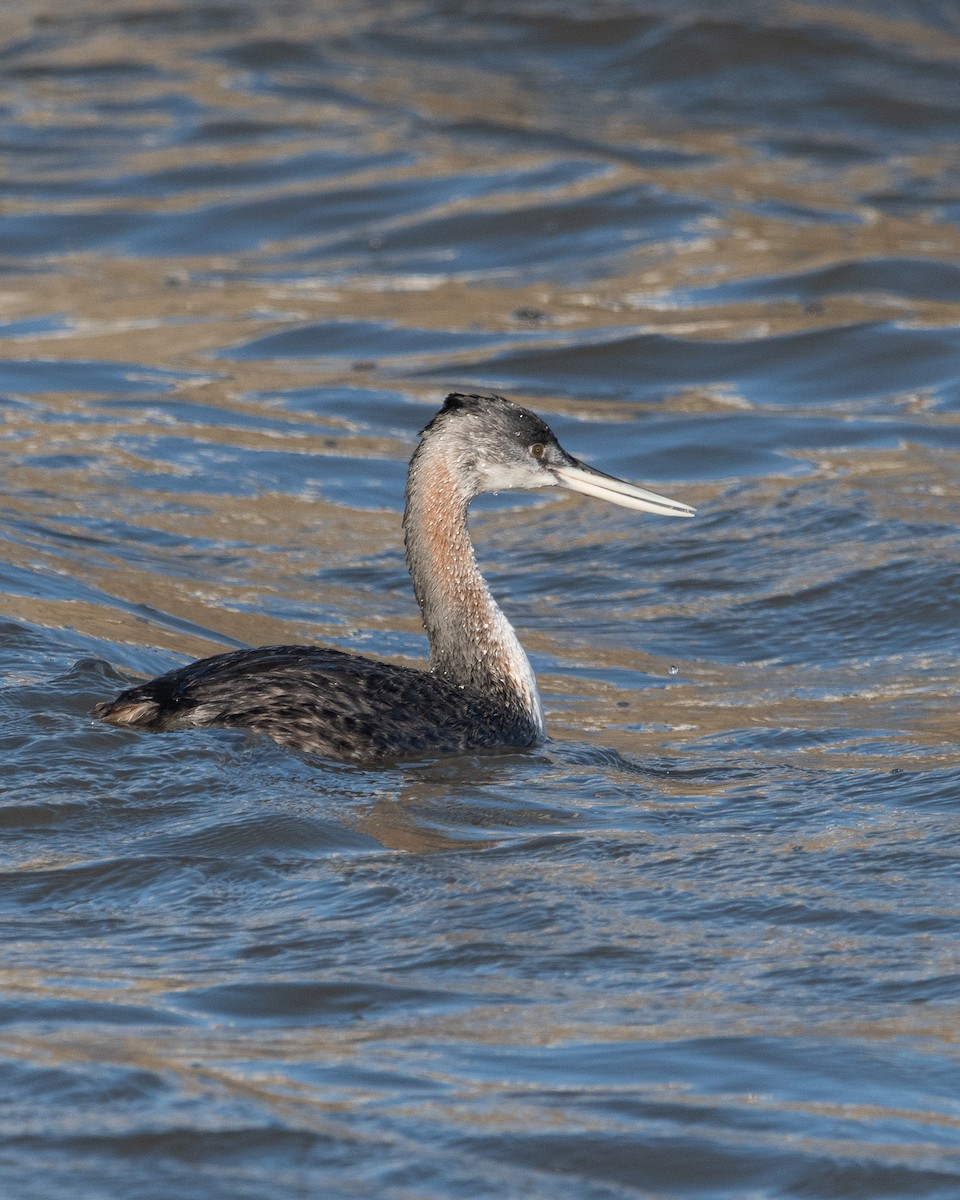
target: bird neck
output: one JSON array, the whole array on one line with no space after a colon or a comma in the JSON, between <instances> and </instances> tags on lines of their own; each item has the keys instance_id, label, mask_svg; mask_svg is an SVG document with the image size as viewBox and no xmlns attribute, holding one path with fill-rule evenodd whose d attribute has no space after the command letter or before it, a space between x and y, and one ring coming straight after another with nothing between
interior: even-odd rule
<instances>
[{"instance_id":1,"label":"bird neck","mask_svg":"<svg viewBox=\"0 0 960 1200\"><path fill-rule=\"evenodd\" d=\"M542 735L543 717L535 677L527 657L509 621L494 600L478 568L467 527L467 510L470 498L462 486L454 457L441 448L422 441L410 464L403 524L407 561L430 646L431 672L457 686L472 688L526 715Z\"/></svg>"}]
</instances>

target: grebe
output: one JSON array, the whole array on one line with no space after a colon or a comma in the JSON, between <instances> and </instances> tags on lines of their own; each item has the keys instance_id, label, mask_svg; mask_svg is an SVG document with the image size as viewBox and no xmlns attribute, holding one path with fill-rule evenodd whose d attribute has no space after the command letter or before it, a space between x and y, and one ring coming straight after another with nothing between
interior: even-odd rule
<instances>
[{"instance_id":1,"label":"grebe","mask_svg":"<svg viewBox=\"0 0 960 1200\"><path fill-rule=\"evenodd\" d=\"M544 721L534 673L511 625L491 595L477 565L467 528L467 505L482 492L560 486L633 509L680 517L694 516L692 508L599 472L567 454L542 419L500 396L453 393L425 428L409 465L403 522L406 558L430 647L430 671L390 664L334 649L310 646L272 646L222 653L172 671L94 707L93 715L115 725L157 731L216 726L253 730L297 751L347 761L370 761L532 745L544 736Z\"/></svg>"}]
</instances>

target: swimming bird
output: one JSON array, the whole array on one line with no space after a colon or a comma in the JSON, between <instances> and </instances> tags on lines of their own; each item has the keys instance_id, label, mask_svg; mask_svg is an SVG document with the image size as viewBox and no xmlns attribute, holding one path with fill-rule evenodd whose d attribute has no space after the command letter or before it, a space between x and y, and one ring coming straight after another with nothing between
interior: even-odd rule
<instances>
[{"instance_id":1,"label":"swimming bird","mask_svg":"<svg viewBox=\"0 0 960 1200\"><path fill-rule=\"evenodd\" d=\"M491 594L477 565L467 526L468 505L480 493L559 486L632 509L680 517L693 517L695 509L591 468L566 452L542 418L498 395L452 393L424 429L409 466L403 522L406 558L430 647L430 670L394 665L336 649L311 646L269 646L222 653L169 672L94 707L93 715L114 725L159 732L213 726L254 730L295 751L346 761L365 762L453 754L490 748L525 748L544 738L544 718L533 669L512 627Z\"/></svg>"}]
</instances>

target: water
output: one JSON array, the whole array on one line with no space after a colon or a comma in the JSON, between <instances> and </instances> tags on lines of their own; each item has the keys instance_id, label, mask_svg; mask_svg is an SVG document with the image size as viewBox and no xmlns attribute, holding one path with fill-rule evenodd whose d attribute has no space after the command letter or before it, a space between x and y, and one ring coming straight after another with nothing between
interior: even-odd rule
<instances>
[{"instance_id":1,"label":"water","mask_svg":"<svg viewBox=\"0 0 960 1200\"><path fill-rule=\"evenodd\" d=\"M8 0L0 17L0 261L2 804L0 808L0 1192L5 1197L236 1199L288 1196L566 1200L945 1197L960 1195L957 695L960 573L960 29L954 5L939 3L471 3L72 3ZM694 522L659 521L575 497L502 497L477 506L477 552L539 671L552 739L539 751L370 771L309 761L223 731L150 738L94 724L87 711L129 680L232 645L312 639L416 663L424 646L403 562L399 525L405 464L419 430L450 388L497 388L544 414L572 453L700 508Z\"/></svg>"}]
</instances>

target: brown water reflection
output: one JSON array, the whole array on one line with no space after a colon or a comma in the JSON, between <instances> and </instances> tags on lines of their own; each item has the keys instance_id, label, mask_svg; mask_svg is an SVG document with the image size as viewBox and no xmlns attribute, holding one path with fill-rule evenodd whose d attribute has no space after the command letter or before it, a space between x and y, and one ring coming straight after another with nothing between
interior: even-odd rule
<instances>
[{"instance_id":1,"label":"brown water reflection","mask_svg":"<svg viewBox=\"0 0 960 1200\"><path fill-rule=\"evenodd\" d=\"M76 3L17 0L0 11L0 407L4 490L0 502L0 950L0 1193L223 1200L277 1195L624 1200L642 1197L944 1197L957 1195L956 704L960 489L960 211L957 206L960 29L950 7L849 0L839 5L564 4ZM534 752L366 772L307 761L229 734L144 738L106 729L86 714L126 678L231 644L323 640L402 662L422 661L424 643L401 552L404 467L423 423L449 388L496 388L543 413L575 454L699 507L682 529L569 497L502 498L476 508L478 557L535 662L552 739Z\"/></svg>"}]
</instances>

